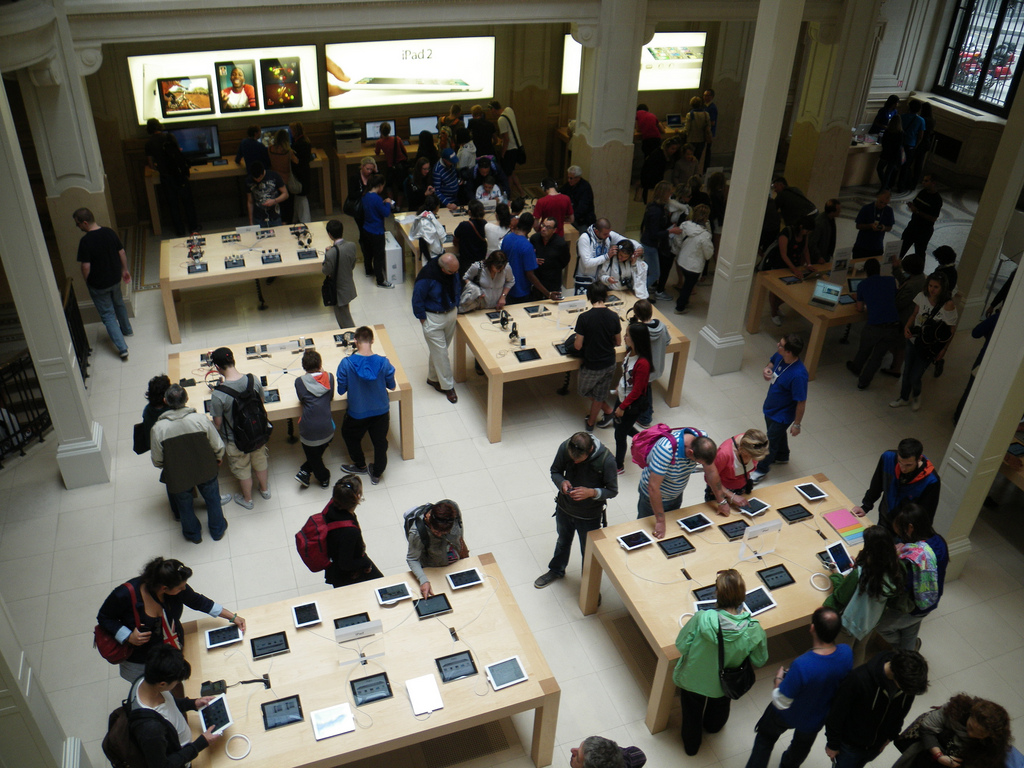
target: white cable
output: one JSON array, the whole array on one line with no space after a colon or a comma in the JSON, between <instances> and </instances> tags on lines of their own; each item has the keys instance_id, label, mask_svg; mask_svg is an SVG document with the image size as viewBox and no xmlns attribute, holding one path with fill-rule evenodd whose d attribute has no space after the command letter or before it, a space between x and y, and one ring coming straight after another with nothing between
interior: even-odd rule
<instances>
[{"instance_id":1,"label":"white cable","mask_svg":"<svg viewBox=\"0 0 1024 768\"><path fill-rule=\"evenodd\" d=\"M241 760L245 758L250 754L252 746L249 738L243 734L234 734L230 736L225 744L225 753L227 757L233 760ZM234 739L241 739L245 741L246 745L245 752L240 755L234 755L229 750L230 745Z\"/></svg>"},{"instance_id":2,"label":"white cable","mask_svg":"<svg viewBox=\"0 0 1024 768\"><path fill-rule=\"evenodd\" d=\"M692 612L684 612L679 616L678 621L680 628L684 627L684 623L683 619L687 617L691 617L695 614Z\"/></svg>"},{"instance_id":3,"label":"white cable","mask_svg":"<svg viewBox=\"0 0 1024 768\"><path fill-rule=\"evenodd\" d=\"M819 572L815 572L811 574L810 579L811 586L818 591L823 592L828 592L831 588L831 581L828 576L829 575ZM815 581L815 577L822 577L826 579L826 587L819 587Z\"/></svg>"}]
</instances>

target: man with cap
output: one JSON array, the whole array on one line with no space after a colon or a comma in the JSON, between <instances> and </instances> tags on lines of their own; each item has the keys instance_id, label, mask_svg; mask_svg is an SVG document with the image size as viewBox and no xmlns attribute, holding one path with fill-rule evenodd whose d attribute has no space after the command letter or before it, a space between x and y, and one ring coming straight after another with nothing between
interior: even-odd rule
<instances>
[{"instance_id":1,"label":"man with cap","mask_svg":"<svg viewBox=\"0 0 1024 768\"><path fill-rule=\"evenodd\" d=\"M542 220L549 217L555 220L557 236L564 238L564 224L567 220L570 224L574 222L574 212L571 200L567 195L558 192L556 179L551 178L544 178L541 183L544 194L534 205L533 213L538 231Z\"/></svg>"},{"instance_id":2,"label":"man with cap","mask_svg":"<svg viewBox=\"0 0 1024 768\"><path fill-rule=\"evenodd\" d=\"M450 148L441 149L440 158L433 168L433 184L436 195L442 204L450 210L454 210L458 207L457 202L460 183L457 168L457 156L454 150Z\"/></svg>"}]
</instances>

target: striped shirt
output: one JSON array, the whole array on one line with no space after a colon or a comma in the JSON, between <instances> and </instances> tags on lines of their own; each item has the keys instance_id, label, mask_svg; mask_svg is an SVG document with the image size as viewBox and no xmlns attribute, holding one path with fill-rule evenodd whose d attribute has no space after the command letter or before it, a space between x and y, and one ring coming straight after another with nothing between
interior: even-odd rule
<instances>
[{"instance_id":1,"label":"striped shirt","mask_svg":"<svg viewBox=\"0 0 1024 768\"><path fill-rule=\"evenodd\" d=\"M687 485L690 474L696 471L703 471L702 465L686 456L684 445L685 428L673 431L677 444L674 462L672 443L666 436L657 441L647 457L647 465L642 472L639 489L642 494L649 495L649 481L652 473L663 476L660 490L663 499L672 499L681 496Z\"/></svg>"}]
</instances>

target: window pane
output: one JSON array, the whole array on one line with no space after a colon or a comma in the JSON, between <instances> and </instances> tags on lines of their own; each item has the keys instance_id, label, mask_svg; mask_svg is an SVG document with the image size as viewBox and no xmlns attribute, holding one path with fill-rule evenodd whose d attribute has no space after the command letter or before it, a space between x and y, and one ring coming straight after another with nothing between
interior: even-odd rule
<instances>
[{"instance_id":1,"label":"window pane","mask_svg":"<svg viewBox=\"0 0 1024 768\"><path fill-rule=\"evenodd\" d=\"M966 23L967 17L967 3L961 3L956 10L956 20L948 40L941 70L943 74L942 83L945 87L952 88L957 81L961 79L959 75L960 69L960 50L956 47Z\"/></svg>"},{"instance_id":2,"label":"window pane","mask_svg":"<svg viewBox=\"0 0 1024 768\"><path fill-rule=\"evenodd\" d=\"M988 69L981 87L980 100L1002 108L1005 104L1020 55L1022 32L1024 28L1024 2L1015 2L1008 6L1001 29L996 37L996 43L992 51Z\"/></svg>"}]
</instances>

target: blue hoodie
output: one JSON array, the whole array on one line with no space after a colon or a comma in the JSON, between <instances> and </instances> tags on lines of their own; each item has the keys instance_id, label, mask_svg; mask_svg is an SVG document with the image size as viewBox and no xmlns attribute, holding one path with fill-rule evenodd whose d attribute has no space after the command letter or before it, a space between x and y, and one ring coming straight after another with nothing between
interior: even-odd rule
<instances>
[{"instance_id":1,"label":"blue hoodie","mask_svg":"<svg viewBox=\"0 0 1024 768\"><path fill-rule=\"evenodd\" d=\"M367 355L352 354L342 360L337 369L337 390L339 394L348 394L347 415L355 419L364 419L381 415L389 411L390 405L387 388L395 389L395 368L386 357L374 354Z\"/></svg>"}]
</instances>

